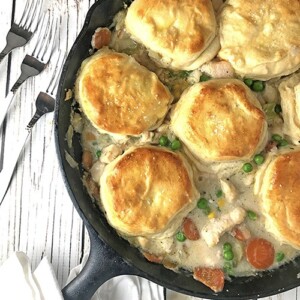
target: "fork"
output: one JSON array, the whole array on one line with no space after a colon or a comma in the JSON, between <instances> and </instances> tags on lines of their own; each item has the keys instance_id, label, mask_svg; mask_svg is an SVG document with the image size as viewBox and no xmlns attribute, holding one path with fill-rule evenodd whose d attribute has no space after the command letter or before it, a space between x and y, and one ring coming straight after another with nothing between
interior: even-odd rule
<instances>
[{"instance_id":1,"label":"fork","mask_svg":"<svg viewBox=\"0 0 300 300\"><path fill-rule=\"evenodd\" d=\"M38 40L36 45L31 55L26 55L22 62L21 67L21 74L9 92L4 100L0 111L0 129L5 117L7 112L11 104L15 94L17 90L24 81L31 77L40 74L44 70L50 59L54 50L56 44L55 40L57 29L58 22L51 19L49 14L45 14L42 20L41 27L38 36ZM56 23L53 25L54 21Z\"/></svg>"},{"instance_id":2,"label":"fork","mask_svg":"<svg viewBox=\"0 0 300 300\"><path fill-rule=\"evenodd\" d=\"M35 113L29 122L21 136L18 145L14 148L14 152L9 154L8 158L5 158L3 169L0 173L0 206L5 196L11 180L16 165L19 159L21 153L31 133L34 126L41 117L45 114L54 111L55 105L55 95L63 66L64 58L59 50L58 54L58 58L48 87L45 92L40 92L36 99L36 109Z\"/></svg>"},{"instance_id":3,"label":"fork","mask_svg":"<svg viewBox=\"0 0 300 300\"><path fill-rule=\"evenodd\" d=\"M42 10L43 0L31 1L31 5L29 0L27 0L23 13L18 24L14 21L7 35L6 39L7 43L5 47L0 54L0 63L4 57L14 49L18 47L24 46L31 38L38 25Z\"/></svg>"}]
</instances>

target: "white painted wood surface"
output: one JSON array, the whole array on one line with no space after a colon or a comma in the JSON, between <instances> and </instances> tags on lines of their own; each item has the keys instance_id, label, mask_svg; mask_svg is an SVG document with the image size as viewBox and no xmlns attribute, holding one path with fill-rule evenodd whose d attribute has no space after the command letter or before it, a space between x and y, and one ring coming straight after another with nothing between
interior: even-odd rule
<instances>
[{"instance_id":1,"label":"white painted wood surface","mask_svg":"<svg viewBox=\"0 0 300 300\"><path fill-rule=\"evenodd\" d=\"M54 138L53 114L48 114L39 121L33 131L32 135L21 156L7 194L0 208L0 264L4 261L15 251L24 251L31 261L34 270L44 256L48 256L53 265L59 284L63 286L71 269L80 263L88 243L88 237L84 229L82 222L73 206L63 182L57 161ZM9 156L18 139L20 129L25 127L35 110L35 99L40 90L45 90L48 84L51 72L51 65L42 74L25 82L17 92L12 105L9 111L6 129L5 148L5 157ZM44 0L44 9L53 12L53 16L59 19L60 28L58 46L64 53L68 52L81 29L88 9L95 0ZM14 50L11 55L5 58L0 65L0 108L6 92L6 85L12 86L20 74L20 65L26 53L31 53L37 38L33 38L25 47ZM17 20L21 15L26 0L2 0L0 7L0 49L4 48L6 40L6 35L13 19ZM268 298L274 300L300 300L300 288Z\"/></svg>"}]
</instances>

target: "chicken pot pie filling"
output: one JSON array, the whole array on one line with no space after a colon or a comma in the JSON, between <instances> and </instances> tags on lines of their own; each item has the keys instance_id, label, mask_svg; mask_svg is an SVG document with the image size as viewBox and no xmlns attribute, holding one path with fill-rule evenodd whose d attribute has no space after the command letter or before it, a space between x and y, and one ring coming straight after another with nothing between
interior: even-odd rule
<instances>
[{"instance_id":1,"label":"chicken pot pie filling","mask_svg":"<svg viewBox=\"0 0 300 300\"><path fill-rule=\"evenodd\" d=\"M162 105L160 109L148 111L139 111L139 118L144 115L144 120L157 113L156 121L147 127L142 127L144 131L132 134L125 125L122 129L122 134L118 135L106 128L105 132L98 129L78 103L78 88L74 89L74 98L72 105L71 124L67 133L68 144L71 150L73 133L80 134L83 152L80 164L83 169L83 181L92 199L109 218L110 223L120 235L140 250L147 260L178 272L182 269L192 272L195 279L202 282L216 292L223 290L224 280L236 276L252 276L260 271L274 269L299 255L299 235L291 241L284 237L279 228L270 229L270 202L273 196L278 201L285 198L284 194L278 195L278 190L267 191L267 181L276 178L278 186L285 185L283 191L294 190L289 198L296 202L292 217L293 224L300 221L299 201L300 186L295 184L298 175L291 169L296 162L287 163L287 168L284 172L285 177L291 176L289 181L277 175L279 169L268 167L277 161L281 162L281 169L288 156L298 158L300 152L299 93L300 77L297 71L289 76L279 77L264 81L241 77L235 73L230 63L215 57L194 70L173 70L163 67L150 57L147 48L133 39L126 29L125 22L127 7L115 16L113 25L109 28L97 28L92 41L92 57L105 49L115 55L126 55L139 68L148 73L165 96L163 102L154 95L150 102L156 108ZM135 208L140 206L144 216L154 211L155 226L164 225L152 231L154 223L148 223L147 218L139 218ZM143 224L138 230L127 224L126 230L122 230L122 221L137 217ZM135 101L142 102L147 91L137 89ZM213 1L216 15L222 8L221 1ZM173 154L180 166L178 170L169 160ZM101 120L101 113L91 105L89 109ZM112 113L111 124L117 128L118 117ZM130 118L130 126L141 125L138 119ZM114 93L107 85L101 95ZM182 188L171 192L172 181ZM136 151L142 153L138 159L131 161ZM123 207L124 211L116 213L118 207ZM135 195L139 196L133 201L127 201ZM165 158L156 156L163 151ZM195 93L195 98L185 96ZM222 139L222 129L227 137ZM166 156L165 166L169 170L163 173ZM128 89L122 87L125 96ZM122 99L116 104L122 107ZM121 63L118 68L125 72ZM100 87L101 75L97 79ZM159 205L163 209L157 214ZM281 218L290 216L282 213ZM79 69L78 78L83 74ZM230 134L234 128L236 135ZM74 163L69 155L69 163ZM225 95L226 90L231 91Z\"/></svg>"}]
</instances>

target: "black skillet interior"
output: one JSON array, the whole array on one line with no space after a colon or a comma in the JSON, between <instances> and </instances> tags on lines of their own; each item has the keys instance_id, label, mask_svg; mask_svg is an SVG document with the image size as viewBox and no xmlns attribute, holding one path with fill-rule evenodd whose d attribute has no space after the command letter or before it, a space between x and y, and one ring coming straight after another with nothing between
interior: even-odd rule
<instances>
[{"instance_id":1,"label":"black skillet interior","mask_svg":"<svg viewBox=\"0 0 300 300\"><path fill-rule=\"evenodd\" d=\"M82 62L89 54L91 39L95 29L101 26L103 27L111 25L113 16L123 7L123 0L103 0L95 3L91 8L87 16L85 24L80 34L76 40L67 58L61 78L57 96L55 119L56 145L62 171L72 202L83 219L93 239L90 256L93 259L85 270L88 280L83 279L73 286L77 289L94 290L107 279L122 274L138 274L166 287L192 296L216 299L243 299L256 298L276 294L300 285L300 278L296 278L300 271L300 256L293 262L286 264L280 268L271 272L264 272L257 276L234 278L226 282L224 290L220 293L216 294L202 284L194 280L191 275L186 272L176 273L167 269L160 265L147 262L137 249L131 247L125 240L121 239L108 224L103 214L92 202L82 184L80 171L71 167L65 157L65 151L69 152L79 163L82 152L78 137L75 136L73 140L74 148L72 154L68 148L65 136L70 122L71 101L65 101L65 90L73 88L77 72ZM89 272L94 276L94 287L90 284ZM84 299L75 296L68 299Z\"/></svg>"}]
</instances>

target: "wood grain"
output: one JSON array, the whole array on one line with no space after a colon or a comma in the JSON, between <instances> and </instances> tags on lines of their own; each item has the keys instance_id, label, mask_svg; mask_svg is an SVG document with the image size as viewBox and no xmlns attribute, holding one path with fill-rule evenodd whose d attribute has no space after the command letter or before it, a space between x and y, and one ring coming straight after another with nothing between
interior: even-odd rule
<instances>
[{"instance_id":1,"label":"wood grain","mask_svg":"<svg viewBox=\"0 0 300 300\"><path fill-rule=\"evenodd\" d=\"M83 226L82 222L74 208L64 185L56 154L54 137L53 114L48 114L39 121L33 131L32 135L21 156L9 189L0 210L0 264L4 261L15 251L24 251L31 260L33 270L38 265L42 257L47 256L52 263L60 285L63 286L71 269L79 264L88 245L88 237ZM25 127L33 114L35 109L34 101L39 91L43 90L47 87L53 66L51 65L39 76L29 79L19 88L9 111L5 133L5 143L4 156L8 157L20 135L20 129ZM65 54L69 51L81 29L87 12L94 1L82 0L45 0L44 9L52 12L53 17L58 18L60 31L57 45ZM26 53L31 53L36 41L36 37L35 37L24 47L15 50L0 63L0 110L5 97L7 86L11 86L19 76L21 63ZM6 0L0 7L0 49L5 47L5 37L10 27L12 20L20 17L24 8L25 0ZM299 290L295 289L288 292L264 299L280 300L300 300ZM0 142L3 138L0 133Z\"/></svg>"}]
</instances>

